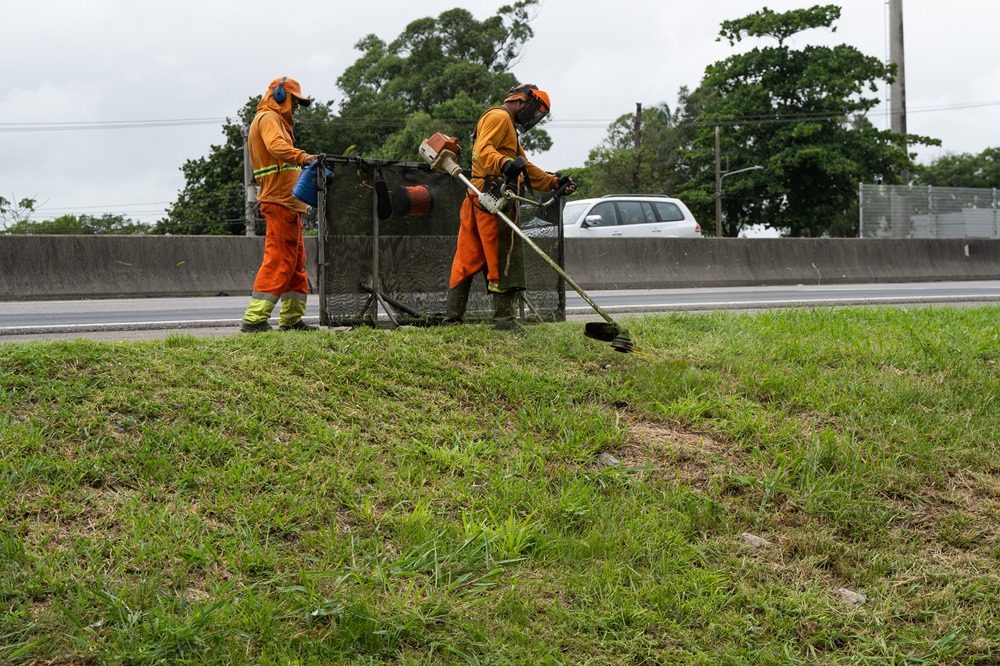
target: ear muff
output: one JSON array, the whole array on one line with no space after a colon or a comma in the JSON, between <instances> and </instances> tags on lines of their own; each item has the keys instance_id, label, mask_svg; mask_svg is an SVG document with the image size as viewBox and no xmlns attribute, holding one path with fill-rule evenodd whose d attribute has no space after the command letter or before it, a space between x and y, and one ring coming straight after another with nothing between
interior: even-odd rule
<instances>
[{"instance_id":1,"label":"ear muff","mask_svg":"<svg viewBox=\"0 0 1000 666\"><path fill-rule=\"evenodd\" d=\"M275 88L273 92L273 98L278 104L282 104L287 98L287 93L284 87L284 85L287 79L287 76L283 76L278 84Z\"/></svg>"}]
</instances>

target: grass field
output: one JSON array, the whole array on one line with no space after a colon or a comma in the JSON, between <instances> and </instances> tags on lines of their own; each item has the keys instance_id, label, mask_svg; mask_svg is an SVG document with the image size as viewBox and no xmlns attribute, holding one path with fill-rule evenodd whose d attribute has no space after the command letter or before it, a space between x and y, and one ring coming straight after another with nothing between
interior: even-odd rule
<instances>
[{"instance_id":1,"label":"grass field","mask_svg":"<svg viewBox=\"0 0 1000 666\"><path fill-rule=\"evenodd\" d=\"M582 336L580 324L539 325L522 337L481 327L281 334L109 344L88 342L0 345L0 662L45 664L262 663L479 663L486 664L795 663L998 664L1000 655L1000 307L967 309L826 310L649 317L627 322L642 353L623 355ZM845 599L841 587L865 596L862 604Z\"/></svg>"}]
</instances>

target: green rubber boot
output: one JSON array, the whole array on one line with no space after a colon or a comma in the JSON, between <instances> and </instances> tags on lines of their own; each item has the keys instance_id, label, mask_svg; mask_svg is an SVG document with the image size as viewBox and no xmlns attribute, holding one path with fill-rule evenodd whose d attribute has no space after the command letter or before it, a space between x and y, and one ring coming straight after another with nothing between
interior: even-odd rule
<instances>
[{"instance_id":1,"label":"green rubber boot","mask_svg":"<svg viewBox=\"0 0 1000 666\"><path fill-rule=\"evenodd\" d=\"M445 317L442 323L446 325L453 325L463 323L470 291L473 280L473 275L448 290Z\"/></svg>"},{"instance_id":2,"label":"green rubber boot","mask_svg":"<svg viewBox=\"0 0 1000 666\"><path fill-rule=\"evenodd\" d=\"M523 326L515 317L515 307L517 302L518 294L515 290L501 293L493 293L494 312L493 319L493 323L494 329L519 332L523 331Z\"/></svg>"}]
</instances>

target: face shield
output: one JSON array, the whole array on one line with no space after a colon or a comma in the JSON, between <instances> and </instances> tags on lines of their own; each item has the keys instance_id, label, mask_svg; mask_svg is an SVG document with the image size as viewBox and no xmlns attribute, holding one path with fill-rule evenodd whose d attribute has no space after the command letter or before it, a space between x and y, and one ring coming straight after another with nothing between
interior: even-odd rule
<instances>
[{"instance_id":1,"label":"face shield","mask_svg":"<svg viewBox=\"0 0 1000 666\"><path fill-rule=\"evenodd\" d=\"M549 109L542 99L532 94L525 105L516 117L516 126L519 132L524 132L531 129L547 116Z\"/></svg>"}]
</instances>

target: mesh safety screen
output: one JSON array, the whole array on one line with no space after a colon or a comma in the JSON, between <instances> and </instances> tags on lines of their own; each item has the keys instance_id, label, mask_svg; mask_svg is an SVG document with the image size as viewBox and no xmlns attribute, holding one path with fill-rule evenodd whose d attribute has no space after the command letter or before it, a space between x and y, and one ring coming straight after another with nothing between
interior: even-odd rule
<instances>
[{"instance_id":1,"label":"mesh safety screen","mask_svg":"<svg viewBox=\"0 0 1000 666\"><path fill-rule=\"evenodd\" d=\"M373 325L393 319L400 324L433 324L441 321L445 308L451 263L456 249L460 207L467 192L463 184L447 175L434 173L424 163L326 157L326 164L334 168L333 176L327 179L325 197L320 192L320 318L325 326ZM527 288L520 302L519 313L523 321L562 321L565 317L565 292L563 280L530 247L524 247ZM527 203L521 207L520 225L527 235L545 252L562 266L561 202L542 210ZM485 276L476 276L469 299L466 321L484 320L492 317L492 301L486 290ZM375 290L382 299L381 307L373 296ZM384 192L380 206L378 191Z\"/></svg>"}]
</instances>

